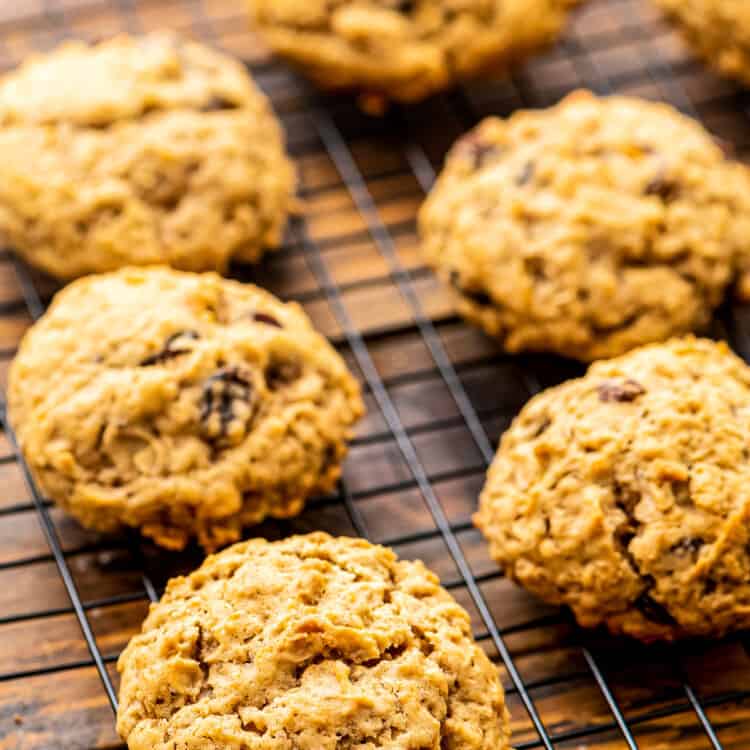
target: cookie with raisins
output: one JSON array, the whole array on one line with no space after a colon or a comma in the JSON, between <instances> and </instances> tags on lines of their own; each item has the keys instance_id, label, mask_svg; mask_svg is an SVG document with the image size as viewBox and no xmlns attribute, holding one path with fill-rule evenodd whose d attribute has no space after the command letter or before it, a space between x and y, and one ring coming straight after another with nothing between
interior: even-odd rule
<instances>
[{"instance_id":1,"label":"cookie with raisins","mask_svg":"<svg viewBox=\"0 0 750 750\"><path fill-rule=\"evenodd\" d=\"M682 32L690 46L718 71L742 82L746 85L750 85L750 5L743 0L655 0L656 5L660 6Z\"/></svg>"},{"instance_id":2,"label":"cookie with raisins","mask_svg":"<svg viewBox=\"0 0 750 750\"><path fill-rule=\"evenodd\" d=\"M509 66L554 41L564 25L568 10L577 0L377 0L249 0L251 14L260 31L275 51L298 66L302 72L324 89L359 91L363 106L379 109L386 100L415 101L467 79L505 72Z\"/></svg>"},{"instance_id":3,"label":"cookie with raisins","mask_svg":"<svg viewBox=\"0 0 750 750\"><path fill-rule=\"evenodd\" d=\"M497 669L473 638L469 615L420 561L399 560L392 550L365 541L316 533L272 542L260 539L243 542L208 558L196 572L171 580L161 601L152 607L140 633L134 636L117 661L121 677L117 729L130 750L457 750L510 750L509 717Z\"/></svg>"},{"instance_id":4,"label":"cookie with raisins","mask_svg":"<svg viewBox=\"0 0 750 750\"><path fill-rule=\"evenodd\" d=\"M51 275L64 280L132 265L162 263L190 271L224 271L232 260L256 262L265 250L278 247L294 196L294 168L285 153L281 129L268 102L240 62L204 46L173 35L161 33L136 37L122 36L94 45L69 41L48 54L30 57L20 68L0 78L0 234L24 259Z\"/></svg>"},{"instance_id":5,"label":"cookie with raisins","mask_svg":"<svg viewBox=\"0 0 750 750\"><path fill-rule=\"evenodd\" d=\"M531 399L503 437L483 490L475 521L489 541L491 552L507 575L550 603L569 606L582 626L599 626L646 641L718 636L750 627L750 368L722 343L689 337L638 348L621 357L592 364L585 376L550 389Z\"/></svg>"},{"instance_id":6,"label":"cookie with raisins","mask_svg":"<svg viewBox=\"0 0 750 750\"><path fill-rule=\"evenodd\" d=\"M47 313L27 333L9 372L8 411L23 452L43 492L90 528L111 532L122 526L136 527L163 546L180 549L194 536L207 550L238 540L242 527L268 516L280 518L297 514L310 494L330 491L337 481L352 425L364 411L359 386L334 348L316 331L297 304L285 304L259 288L207 274L193 274L160 267L136 268L80 279L59 292Z\"/></svg>"},{"instance_id":7,"label":"cookie with raisins","mask_svg":"<svg viewBox=\"0 0 750 750\"><path fill-rule=\"evenodd\" d=\"M741 297L750 293L750 174L746 166L730 160L701 125L666 105L622 96L600 98L580 90L550 109L518 112L506 120L490 117L456 144L418 219L425 258L454 289L460 313L495 337L507 351L549 351L586 361L621 354L633 347L706 328L714 311L734 282Z\"/></svg>"}]
</instances>

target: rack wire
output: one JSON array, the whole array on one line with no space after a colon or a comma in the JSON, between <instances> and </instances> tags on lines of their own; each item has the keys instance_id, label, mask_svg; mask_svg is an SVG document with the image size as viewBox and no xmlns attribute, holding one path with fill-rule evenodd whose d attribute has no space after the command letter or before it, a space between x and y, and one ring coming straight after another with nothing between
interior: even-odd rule
<instances>
[{"instance_id":1,"label":"rack wire","mask_svg":"<svg viewBox=\"0 0 750 750\"><path fill-rule=\"evenodd\" d=\"M318 526L348 529L401 551L424 549L437 559L445 584L474 614L475 636L499 662L513 708L517 750L589 747L663 748L664 733L671 731L669 747L731 749L750 747L750 648L741 634L716 647L731 652L730 683L694 679L693 649L709 664L715 657L709 646L648 650L575 630L567 614L523 602L523 616L514 621L502 616L503 598L496 595L503 578L486 556L467 516L472 490L446 503L442 490L449 483L466 483L475 489L493 455L496 437L524 401L545 386L580 371L576 366L548 357L506 357L461 323L446 306L438 287L410 250L406 238L413 238L413 218L394 210L403 198L409 206L428 192L447 144L484 115L551 103L573 87L585 86L601 93L621 91L663 98L711 125L743 155L750 141L750 101L745 93L712 77L684 53L642 0L591 0L558 47L503 82L466 87L410 109L396 108L381 120L368 120L343 99L323 98L281 64L256 56L248 67L273 101L289 133L290 149L301 167L301 198L321 211L292 221L285 246L260 269L235 269L236 277L267 284L271 290L300 301L361 375L372 414L354 442L353 453L336 494L312 501L300 520L264 525L260 532L274 536ZM110 671L120 649L103 650L94 613L157 600L169 571L194 565L195 551L168 562L133 535L117 540L89 537L74 547L66 542L68 528L37 490L21 457L3 410L0 415L7 450L0 457L0 469L16 467L28 489L28 502L11 498L0 504L0 530L25 514L35 514L49 551L0 560L0 575L53 562L70 603L51 607L21 607L0 616L0 643L4 628L74 617L87 652L28 668L0 671L0 685L94 668L110 708L117 708L116 679ZM20 33L22 54L70 36L99 36L99 24L87 20L101 14L109 33L118 29L136 33L150 29L154 14L176 19L181 31L234 52L236 29L246 23L230 0L117 0L40 0L27 10L0 17L0 61L11 66ZM39 318L49 299L51 288L8 252L0 256L0 267L12 270L19 297L0 301L0 338L6 320ZM138 584L106 596L86 597L75 561L88 555L123 555L138 574ZM633 700L622 686L622 671L646 671L656 665L667 686L657 698ZM747 357L750 322L742 309L726 306L715 328ZM25 740L22 730L9 728L3 741L3 695L0 689L0 748L61 746L43 733ZM414 524L405 530L368 510L368 504L397 496ZM559 668L535 668L531 677L520 663L548 656L561 645L571 654ZM373 477L357 456L373 450L388 471ZM438 460L455 450L460 435L463 463L445 468ZM594 709L589 717L578 718L581 684ZM374 321L359 298L382 294ZM343 209L348 225L342 233L325 217ZM418 359L418 365L394 366L383 353ZM408 406L424 389L433 394L426 406ZM103 747L95 730L79 747ZM384 148L382 160L366 152L372 145ZM1 351L6 365L15 348L11 344ZM501 589L516 605L522 593ZM329 213L326 201L334 196L339 207Z\"/></svg>"}]
</instances>

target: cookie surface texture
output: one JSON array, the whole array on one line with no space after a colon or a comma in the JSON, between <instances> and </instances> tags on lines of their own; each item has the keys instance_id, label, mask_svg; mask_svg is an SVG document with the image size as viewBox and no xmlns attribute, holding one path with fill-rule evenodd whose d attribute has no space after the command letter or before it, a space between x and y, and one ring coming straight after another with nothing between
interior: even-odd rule
<instances>
[{"instance_id":1,"label":"cookie surface texture","mask_svg":"<svg viewBox=\"0 0 750 750\"><path fill-rule=\"evenodd\" d=\"M121 655L118 666L122 675L118 729L130 750L198 750L230 747L251 750L340 750L347 748L402 750L510 750L508 719L497 669L472 639L469 616L439 584L438 578L419 562L401 561L388 549L357 540L317 533L272 543L261 540L240 543L212 557L190 576L171 581L160 603L153 606L143 628Z\"/></svg>"},{"instance_id":2,"label":"cookie surface texture","mask_svg":"<svg viewBox=\"0 0 750 750\"><path fill-rule=\"evenodd\" d=\"M33 57L0 80L0 234L31 264L56 277L66 279L132 265L162 263L190 271L225 270L230 260L257 261L265 249L278 246L293 197L295 179L292 166L285 154L281 130L269 104L239 62L206 47L165 33L138 37L121 36L94 46L70 41L47 55Z\"/></svg>"},{"instance_id":3,"label":"cookie surface texture","mask_svg":"<svg viewBox=\"0 0 750 750\"><path fill-rule=\"evenodd\" d=\"M497 72L553 41L561 31L571 2L567 0L370 0L250 0L251 14L260 30L275 51L291 61L323 88L352 90L400 101L418 100L462 80Z\"/></svg>"},{"instance_id":4,"label":"cookie surface texture","mask_svg":"<svg viewBox=\"0 0 750 750\"><path fill-rule=\"evenodd\" d=\"M747 272L750 255L750 174L745 166L729 160L702 126L666 105L625 97L598 98L587 92L576 92L551 109L518 112L506 120L489 118L458 142L448 156L445 167L419 215L424 257L456 292L459 312L497 338L507 351L550 351L586 361L620 354L636 346L703 329L735 280L738 293L746 297L750 288Z\"/></svg>"},{"instance_id":5,"label":"cookie surface texture","mask_svg":"<svg viewBox=\"0 0 750 750\"><path fill-rule=\"evenodd\" d=\"M719 636L750 625L750 369L723 344L690 337L639 348L617 359L595 363L584 377L545 391L530 401L503 437L483 491L476 522L490 542L492 553L509 576L551 603L569 605L582 626L607 625L611 630L647 641Z\"/></svg>"},{"instance_id":6,"label":"cookie surface texture","mask_svg":"<svg viewBox=\"0 0 750 750\"><path fill-rule=\"evenodd\" d=\"M163 268L131 269L77 280L60 292L47 312L25 336L9 376L9 414L27 460L43 491L87 526L107 532L131 525L166 547L182 548L192 536L209 549L238 540L241 528L267 517L287 517L299 513L308 495L333 490L353 424L363 411L359 388L340 356L314 328L297 304L284 304L258 287L225 280L212 273L194 274Z\"/></svg>"}]
</instances>

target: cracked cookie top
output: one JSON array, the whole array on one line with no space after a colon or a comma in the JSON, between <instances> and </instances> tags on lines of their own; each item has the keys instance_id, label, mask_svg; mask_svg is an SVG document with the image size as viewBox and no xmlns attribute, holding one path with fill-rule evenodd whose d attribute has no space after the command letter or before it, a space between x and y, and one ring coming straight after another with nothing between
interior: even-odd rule
<instances>
[{"instance_id":1,"label":"cracked cookie top","mask_svg":"<svg viewBox=\"0 0 750 750\"><path fill-rule=\"evenodd\" d=\"M556 38L564 24L567 8L577 0L384 0L250 0L250 9L257 24L274 49L300 66L303 72L324 88L356 90L367 95L405 101L421 99L460 80L500 70Z\"/></svg>"},{"instance_id":2,"label":"cracked cookie top","mask_svg":"<svg viewBox=\"0 0 750 750\"><path fill-rule=\"evenodd\" d=\"M618 355L635 346L704 328L728 287L737 279L741 295L750 294L750 174L744 165L730 161L702 126L668 106L626 97L598 98L588 92L576 92L551 109L518 112L506 120L490 118L457 142L447 159L445 168L419 215L424 256L456 290L460 312L498 339L508 351L547 350L584 360Z\"/></svg>"},{"instance_id":3,"label":"cracked cookie top","mask_svg":"<svg viewBox=\"0 0 750 750\"><path fill-rule=\"evenodd\" d=\"M547 601L570 606L580 623L586 626L606 625L613 631L646 640L717 636L750 626L750 368L721 343L689 337L639 348L619 358L593 364L585 376L541 393L530 401L503 437L483 491L475 521L490 542L492 553L507 574Z\"/></svg>"},{"instance_id":4,"label":"cracked cookie top","mask_svg":"<svg viewBox=\"0 0 750 750\"><path fill-rule=\"evenodd\" d=\"M340 356L313 327L297 304L284 304L260 288L225 280L213 274L191 274L163 268L143 268L89 277L74 282L57 295L48 312L28 332L10 369L8 394L9 414L30 467L45 492L88 526L110 532L122 525L135 526L164 546L180 548L194 535L208 549L238 540L242 526L260 521L266 516L283 517L298 513L309 494L331 490L338 479L350 429L363 410L359 388Z\"/></svg>"},{"instance_id":5,"label":"cracked cookie top","mask_svg":"<svg viewBox=\"0 0 750 750\"><path fill-rule=\"evenodd\" d=\"M239 747L257 750L341 750L359 748L401 750L505 750L509 748L508 718L497 670L473 640L468 615L439 584L438 578L419 562L399 561L391 550L358 540L317 533L273 543L255 540L238 544L210 558L189 577L172 579L161 601L152 607L140 634L134 637L117 662L122 676L117 728L131 750L166 750L170 748Z\"/></svg>"},{"instance_id":6,"label":"cracked cookie top","mask_svg":"<svg viewBox=\"0 0 750 750\"><path fill-rule=\"evenodd\" d=\"M265 249L279 244L294 190L294 171L284 152L281 130L264 95L259 91L240 62L200 45L163 32L140 37L120 36L94 46L70 41L48 54L31 57L21 67L0 79L0 231L24 259L62 280L133 264L166 263L187 270L224 270L231 259L256 261Z\"/></svg>"}]
</instances>

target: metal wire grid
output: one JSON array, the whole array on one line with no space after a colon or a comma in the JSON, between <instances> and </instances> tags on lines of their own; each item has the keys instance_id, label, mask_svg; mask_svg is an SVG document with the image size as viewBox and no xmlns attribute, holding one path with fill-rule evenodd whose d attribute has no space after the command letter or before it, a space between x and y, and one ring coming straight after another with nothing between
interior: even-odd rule
<instances>
[{"instance_id":1,"label":"metal wire grid","mask_svg":"<svg viewBox=\"0 0 750 750\"><path fill-rule=\"evenodd\" d=\"M342 342L352 355L386 425L388 437L394 440L409 470L410 478L374 492L418 489L435 526L432 530L394 535L384 541L394 546L436 537L441 537L461 577L445 583L448 588L466 587L485 629L474 634L478 639L491 641L502 660L512 684L506 690L520 697L537 737L516 745L519 750L541 747L552 750L558 743L617 730L628 749L638 749L633 727L657 719L693 710L712 749L723 748L704 709L749 697L750 691L733 691L716 695L702 703L688 679L680 679L685 700L625 718L599 659L591 649L582 647L585 663L613 717L608 723L555 732L544 725L531 694L537 689L581 678L580 673L557 675L534 682L524 682L503 636L565 618L563 614L499 630L480 586L500 573L475 575L457 536L471 524L450 522L414 444L413 431L407 429L370 352L370 336L357 329L347 306L343 285L332 275L326 256L301 219L291 223L289 246L302 253L343 334ZM388 266L387 279L395 285L412 314L413 328L422 339L473 441L486 468L493 455L493 444L454 366L434 322L426 312L415 288L415 274L401 262L392 233L382 215L341 127L327 102L311 94L312 106L304 113L346 188L371 238ZM80 667L95 666L111 706L116 709L118 697L107 668L117 655L101 653L87 613L92 609L145 598L156 602L159 588L145 571L142 578L143 591L83 602L46 501L37 490L21 458L3 409L0 420L13 452L0 457L0 464L19 462L33 502L4 507L0 516L34 508L71 603L71 608L59 608L0 617L0 625L66 613L75 614L92 659L0 675L0 682ZM436 175L433 163L417 137L412 113L395 110L388 121L403 137L403 152L412 174L424 191L428 191ZM573 64L578 79L602 94L617 90L619 84L601 69L580 39L570 34L562 43L562 51ZM679 82L678 71L662 59L648 59L642 68L672 102L690 114L697 114L691 99ZM22 263L12 260L29 316L35 321L46 307L31 274ZM335 496L321 501L343 505L357 534L368 537L367 525L357 504L355 494L343 480ZM480 113L470 93L463 89L447 98L464 126L474 124ZM215 32L200 0L188 1L193 34L212 42ZM47 1L44 18L56 37L70 36L70 27L65 11ZM506 98L525 105L538 104L528 80L514 78ZM141 31L134 0L118 0L124 28L132 32ZM524 366L523 377L530 396L541 388L533 369ZM250 67L259 76L274 69L270 65ZM625 6L631 0L608 0L608 7ZM137 555L141 554L137 542L129 542ZM737 345L740 335L729 323ZM678 674L684 675L680 664L673 665ZM302 184L302 198L310 190ZM28 559L5 566L30 563Z\"/></svg>"}]
</instances>

